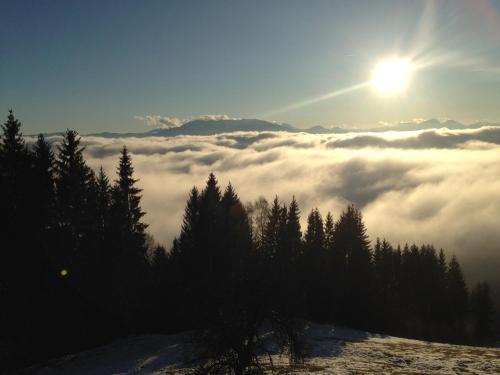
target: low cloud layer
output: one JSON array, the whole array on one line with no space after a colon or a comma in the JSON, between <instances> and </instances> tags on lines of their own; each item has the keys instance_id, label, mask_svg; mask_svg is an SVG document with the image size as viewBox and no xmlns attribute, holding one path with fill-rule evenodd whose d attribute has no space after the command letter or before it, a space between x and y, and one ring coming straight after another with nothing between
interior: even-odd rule
<instances>
[{"instance_id":1,"label":"low cloud layer","mask_svg":"<svg viewBox=\"0 0 500 375\"><path fill-rule=\"evenodd\" d=\"M144 189L143 206L147 213L145 219L150 225L150 232L161 242L168 245L179 231L184 207L188 192L193 185L202 187L209 173L213 171L223 187L231 180L243 201L251 201L262 195L271 201L276 193L287 202L295 195L301 207L303 224L310 209L318 206L323 214L331 210L336 219L343 208L351 202L361 207L371 239L385 237L395 243L432 243L460 257L471 280L486 278L500 285L500 155L500 128L486 128L475 130L452 131L436 130L422 132L330 135L297 134L281 132L253 132L222 134L211 136L191 136L107 139L98 137L85 137L86 153L89 164L96 168L101 165L114 178L119 150L125 143L131 152L140 187Z\"/></svg>"},{"instance_id":2,"label":"low cloud layer","mask_svg":"<svg viewBox=\"0 0 500 375\"><path fill-rule=\"evenodd\" d=\"M215 114L213 115L207 115L184 117L173 117L156 115L136 116L133 117L137 120L142 121L148 126L156 128L163 128L165 129L178 127L190 121L197 120L197 119L204 120L227 120L238 119L226 114Z\"/></svg>"},{"instance_id":3,"label":"low cloud layer","mask_svg":"<svg viewBox=\"0 0 500 375\"><path fill-rule=\"evenodd\" d=\"M362 134L343 139L337 139L330 141L327 145L332 148L362 148L369 147L388 148L411 149L422 149L435 148L439 149L460 148L470 148L472 144L480 145L482 143L500 145L500 127L483 127L483 128L471 130L461 130L455 131L444 129L415 132L412 134L409 132L399 132L404 136L400 136L396 133L394 137L390 138L386 136L378 134Z\"/></svg>"}]
</instances>

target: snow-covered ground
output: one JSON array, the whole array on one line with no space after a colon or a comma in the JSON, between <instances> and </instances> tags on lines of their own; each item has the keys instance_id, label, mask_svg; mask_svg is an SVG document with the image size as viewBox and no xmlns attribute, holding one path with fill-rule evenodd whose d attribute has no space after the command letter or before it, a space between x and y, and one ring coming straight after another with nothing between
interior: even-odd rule
<instances>
[{"instance_id":1,"label":"snow-covered ground","mask_svg":"<svg viewBox=\"0 0 500 375\"><path fill-rule=\"evenodd\" d=\"M467 374L500 374L500 348L473 347L442 344L372 334L335 326L312 324L305 329L306 356L302 365L286 369L286 373L301 374L309 373L322 374ZM44 375L67 374L81 375L136 374L186 374L197 364L193 356L188 333L167 336L157 335L141 336L117 341L110 345L71 355L23 370L20 374L37 374ZM273 359L274 369L281 374L288 362L286 358L275 355Z\"/></svg>"}]
</instances>

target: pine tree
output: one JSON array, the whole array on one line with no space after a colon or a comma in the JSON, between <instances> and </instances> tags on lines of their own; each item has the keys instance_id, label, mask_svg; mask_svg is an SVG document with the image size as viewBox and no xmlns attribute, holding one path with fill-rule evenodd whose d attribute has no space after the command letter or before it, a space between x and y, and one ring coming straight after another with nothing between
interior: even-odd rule
<instances>
[{"instance_id":1,"label":"pine tree","mask_svg":"<svg viewBox=\"0 0 500 375\"><path fill-rule=\"evenodd\" d=\"M111 206L112 222L114 227L114 235L119 239L122 246L136 252L141 258L145 256L146 238L145 231L147 224L143 223L142 219L145 214L140 205L142 189L135 187L138 180L133 177L134 170L128 150L125 145L122 149L117 170L118 179L116 180L111 192Z\"/></svg>"},{"instance_id":2,"label":"pine tree","mask_svg":"<svg viewBox=\"0 0 500 375\"><path fill-rule=\"evenodd\" d=\"M373 256L374 270L377 277L377 279L382 272L382 244L380 240L381 239L377 237L376 242L374 248Z\"/></svg>"},{"instance_id":3,"label":"pine tree","mask_svg":"<svg viewBox=\"0 0 500 375\"><path fill-rule=\"evenodd\" d=\"M294 288L293 283L289 276L292 268L292 262L290 258L290 248L287 244L289 239L287 237L289 229L287 225L288 211L286 206L281 204L277 196L276 196L271 207L264 231L260 256L261 276L262 283L270 302L271 308L283 314L288 315L295 301L291 297Z\"/></svg>"},{"instance_id":4,"label":"pine tree","mask_svg":"<svg viewBox=\"0 0 500 375\"><path fill-rule=\"evenodd\" d=\"M352 204L341 215L335 225L334 242L334 249L337 254L336 259L340 264L338 272L341 273L341 279L345 282L341 299L341 309L339 319L344 323L349 324L353 324L360 327L366 326L370 318L366 312L371 304L370 298L372 295L372 268L371 251L368 238L361 214Z\"/></svg>"},{"instance_id":5,"label":"pine tree","mask_svg":"<svg viewBox=\"0 0 500 375\"><path fill-rule=\"evenodd\" d=\"M339 275L337 274L334 244L334 230L335 226L333 218L330 212L328 212L324 224L324 248L325 254L324 269L325 275L324 279L326 284L325 289L325 296L326 300L325 307L326 312L325 313L324 319L330 321L334 321L335 317L335 313L338 303L338 291L342 286L339 279Z\"/></svg>"},{"instance_id":6,"label":"pine tree","mask_svg":"<svg viewBox=\"0 0 500 375\"><path fill-rule=\"evenodd\" d=\"M294 195L291 202L289 205L287 216L286 225L286 236L287 242L286 246L289 250L288 259L289 257L290 262L295 263L298 259L301 252L302 236L300 222L300 212L298 204Z\"/></svg>"},{"instance_id":7,"label":"pine tree","mask_svg":"<svg viewBox=\"0 0 500 375\"><path fill-rule=\"evenodd\" d=\"M152 256L151 264L151 268L153 280L153 287L156 294L154 297L156 298L160 297L164 297L163 300L165 300L168 292L170 279L169 270L169 260L167 252L163 246L158 245L154 249ZM160 308L162 314L168 313L164 305L163 308ZM160 304L163 305L163 302Z\"/></svg>"},{"instance_id":8,"label":"pine tree","mask_svg":"<svg viewBox=\"0 0 500 375\"><path fill-rule=\"evenodd\" d=\"M148 226L141 221L145 214L140 205L141 195L142 190L136 187L138 180L133 177L134 170L128 149L124 146L121 152L117 172L117 179L111 191L109 234L112 241L109 247L110 254L106 257L112 260L112 267L109 271L111 278L111 287L113 298L109 301L115 314L120 314L122 321L127 330L136 329L138 324L145 324L133 318L141 315L140 311L145 309L147 305L147 294L148 282L147 271L148 267L147 260L147 242L145 230Z\"/></svg>"},{"instance_id":9,"label":"pine tree","mask_svg":"<svg viewBox=\"0 0 500 375\"><path fill-rule=\"evenodd\" d=\"M321 253L324 249L324 229L322 217L317 208L312 210L308 217L308 224L307 229L305 235L305 245L308 251L314 253Z\"/></svg>"},{"instance_id":10,"label":"pine tree","mask_svg":"<svg viewBox=\"0 0 500 375\"><path fill-rule=\"evenodd\" d=\"M288 269L292 261L290 251L289 241L288 234L288 225L287 221L288 217L288 210L286 204L283 203L279 211L279 217L278 228L276 253L276 257L275 259L277 268L281 278L284 279Z\"/></svg>"},{"instance_id":11,"label":"pine tree","mask_svg":"<svg viewBox=\"0 0 500 375\"><path fill-rule=\"evenodd\" d=\"M101 290L104 288L104 284L110 285L109 277L113 277L110 272L115 261L112 249L114 245L114 238L112 238L111 226L111 186L108 178L101 165L98 175L95 180L95 184L92 194L94 195L95 205L93 212L95 219L95 232L93 238L95 245L94 257L93 261L98 275L99 282L103 284Z\"/></svg>"},{"instance_id":12,"label":"pine tree","mask_svg":"<svg viewBox=\"0 0 500 375\"><path fill-rule=\"evenodd\" d=\"M20 130L21 124L14 116L12 110L9 110L9 114L6 122L1 126L3 133L1 136L0 149L0 179L3 199L2 206L2 210L5 220L14 220L24 214L24 202L27 195L27 189L31 184L30 161L29 154Z\"/></svg>"},{"instance_id":13,"label":"pine tree","mask_svg":"<svg viewBox=\"0 0 500 375\"><path fill-rule=\"evenodd\" d=\"M45 299L49 298L58 294L53 290L58 288L53 285L55 280L49 275L57 272L50 264L51 249L54 247L53 239L53 235L55 224L55 205L56 201L54 177L54 166L55 158L50 146L41 133L33 147L32 157L33 167L33 178L32 195L34 202L30 215L34 223L34 239L36 242L36 250L32 260L33 263L38 263L38 269L43 273L40 287L46 289L39 295L43 294Z\"/></svg>"},{"instance_id":14,"label":"pine tree","mask_svg":"<svg viewBox=\"0 0 500 375\"><path fill-rule=\"evenodd\" d=\"M10 288L17 284L29 283L32 270L26 269L28 276L23 278L18 272L19 267L25 268L23 258L37 256L34 252L34 241L38 234L39 224L45 212L37 208L39 201L36 189L37 181L32 166L32 157L27 148L20 129L21 125L20 121L14 117L13 111L10 109L7 121L1 126L2 132L0 139L0 192L1 196L0 205L0 223L3 233L0 267L0 285L4 284L4 288ZM18 277L22 277L18 282L13 280ZM24 234L31 233L30 237Z\"/></svg>"},{"instance_id":15,"label":"pine tree","mask_svg":"<svg viewBox=\"0 0 500 375\"><path fill-rule=\"evenodd\" d=\"M3 165L6 167L15 165L16 162L22 154L26 154L27 152L24 139L20 130L21 124L19 120L15 118L11 108L6 122L1 127L3 132L0 150L3 160Z\"/></svg>"},{"instance_id":16,"label":"pine tree","mask_svg":"<svg viewBox=\"0 0 500 375\"><path fill-rule=\"evenodd\" d=\"M318 209L312 209L308 216L307 223L307 228L305 233L304 250L304 263L305 269L303 272L305 278L304 282L306 290L306 296L307 310L310 318L316 321L325 321L329 313L328 308L331 293L329 292L327 276L327 261L326 252L324 246L324 228L323 221Z\"/></svg>"},{"instance_id":17,"label":"pine tree","mask_svg":"<svg viewBox=\"0 0 500 375\"><path fill-rule=\"evenodd\" d=\"M396 317L395 321L395 325L393 328L393 332L397 334L402 334L403 329L402 328L404 317L404 313L401 284L402 280L402 250L399 244L393 254L393 262L394 276L395 280L393 302L394 300L393 309L393 316Z\"/></svg>"},{"instance_id":18,"label":"pine tree","mask_svg":"<svg viewBox=\"0 0 500 375\"><path fill-rule=\"evenodd\" d=\"M439 252L438 263L439 273L441 278L441 282L442 282L444 286L446 283L446 277L448 270L448 268L445 254L442 248Z\"/></svg>"},{"instance_id":19,"label":"pine tree","mask_svg":"<svg viewBox=\"0 0 500 375\"><path fill-rule=\"evenodd\" d=\"M271 207L265 228L264 229L263 237L262 242L263 254L267 259L272 260L276 259L276 254L278 250L279 242L280 215L282 211L280 203L278 197L276 196Z\"/></svg>"},{"instance_id":20,"label":"pine tree","mask_svg":"<svg viewBox=\"0 0 500 375\"><path fill-rule=\"evenodd\" d=\"M90 168L86 165L83 155L84 147L80 147L80 138L77 131L67 130L63 138L62 142L58 147L58 154L55 162L57 202L57 210L58 224L72 239L70 247L73 249L81 245L81 240L84 236L87 229L87 225L91 219L88 212L90 208L88 192L93 182L93 174Z\"/></svg>"},{"instance_id":21,"label":"pine tree","mask_svg":"<svg viewBox=\"0 0 500 375\"><path fill-rule=\"evenodd\" d=\"M452 323L453 333L452 339L460 341L460 338L464 336L464 319L467 311L468 303L468 293L467 288L461 268L456 256L453 256L448 266L447 282L448 298L450 313L450 319Z\"/></svg>"},{"instance_id":22,"label":"pine tree","mask_svg":"<svg viewBox=\"0 0 500 375\"><path fill-rule=\"evenodd\" d=\"M182 225L181 238L187 238L195 234L199 225L200 205L200 198L198 190L196 187L193 187L190 193L189 198L186 204Z\"/></svg>"},{"instance_id":23,"label":"pine tree","mask_svg":"<svg viewBox=\"0 0 500 375\"><path fill-rule=\"evenodd\" d=\"M97 211L98 227L101 240L103 243L106 237L109 223L109 213L111 201L111 186L108 178L101 165L97 178L96 182L97 194Z\"/></svg>"},{"instance_id":24,"label":"pine tree","mask_svg":"<svg viewBox=\"0 0 500 375\"><path fill-rule=\"evenodd\" d=\"M470 298L470 303L473 326L473 336L477 343L490 343L494 337L494 330L493 325L495 309L491 296L489 285L485 282L481 283L478 283L472 291Z\"/></svg>"},{"instance_id":25,"label":"pine tree","mask_svg":"<svg viewBox=\"0 0 500 375\"><path fill-rule=\"evenodd\" d=\"M193 187L189 195L185 208L179 239L173 243L177 246L172 249L172 254L175 258L181 264L183 269L188 270L188 266L192 269L201 265L195 257L200 255L201 248L200 227L200 196L197 188ZM201 268L196 270L197 273L201 272Z\"/></svg>"},{"instance_id":26,"label":"pine tree","mask_svg":"<svg viewBox=\"0 0 500 375\"><path fill-rule=\"evenodd\" d=\"M229 183L220 201L220 215L219 222L221 226L221 245L217 257L217 265L219 276L225 273L229 273L233 279L242 276L243 268L247 260L251 253L252 245L252 236L251 229L247 213L237 194L230 183Z\"/></svg>"},{"instance_id":27,"label":"pine tree","mask_svg":"<svg viewBox=\"0 0 500 375\"><path fill-rule=\"evenodd\" d=\"M432 289L433 303L433 316L432 318L436 327L436 339L441 340L445 339L447 334L446 331L447 312L449 307L448 303L447 288L447 275L448 269L446 256L442 248L437 255L437 263L435 264L434 277Z\"/></svg>"},{"instance_id":28,"label":"pine tree","mask_svg":"<svg viewBox=\"0 0 500 375\"><path fill-rule=\"evenodd\" d=\"M3 308L0 317L0 329L5 336L16 335L16 340L29 334L28 329L34 318L29 316L29 311L36 308L34 301L39 283L38 262L38 254L35 250L35 238L37 234L38 211L31 212L35 206L34 195L32 190L34 183L30 157L20 130L21 123L14 116L10 109L7 120L1 127L3 132L0 138L0 223L2 230L2 245L0 251L0 297Z\"/></svg>"},{"instance_id":29,"label":"pine tree","mask_svg":"<svg viewBox=\"0 0 500 375\"><path fill-rule=\"evenodd\" d=\"M49 211L53 209L55 194L55 189L53 171L55 158L50 146L44 138L43 134L39 134L39 135L33 149L33 160L35 172L37 199L39 203L37 206L41 216L43 225L48 226L48 221Z\"/></svg>"},{"instance_id":30,"label":"pine tree","mask_svg":"<svg viewBox=\"0 0 500 375\"><path fill-rule=\"evenodd\" d=\"M121 229L123 234L135 243L136 247L145 247L145 236L144 231L148 226L141 221L145 213L141 208L140 203L142 190L134 185L139 181L133 178L134 169L132 165L132 160L125 145L122 149L117 172L118 178L115 182L115 186L112 193L113 197L112 203L113 207L119 214L121 221Z\"/></svg>"},{"instance_id":31,"label":"pine tree","mask_svg":"<svg viewBox=\"0 0 500 375\"><path fill-rule=\"evenodd\" d=\"M375 289L374 287L375 297L375 321L379 330L386 331L392 326L398 326L396 321L399 317L395 312L397 305L397 292L396 284L397 284L394 266L394 250L390 243L384 239L381 242L378 237L374 249L373 260Z\"/></svg>"},{"instance_id":32,"label":"pine tree","mask_svg":"<svg viewBox=\"0 0 500 375\"><path fill-rule=\"evenodd\" d=\"M221 194L217 179L213 173L210 173L209 177L207 180L206 185L201 194L200 201L200 230L201 240L205 249L204 253L200 259L200 262L205 266L204 275L205 273L210 284L212 283L214 278L214 260L217 243L219 237L218 214L221 197Z\"/></svg>"},{"instance_id":33,"label":"pine tree","mask_svg":"<svg viewBox=\"0 0 500 375\"><path fill-rule=\"evenodd\" d=\"M190 328L196 325L195 303L200 303L201 298L203 298L201 290L206 286L205 272L206 264L205 248L201 237L202 229L202 223L200 219L200 195L197 188L193 187L190 192L186 204L179 238L174 239L170 253L170 257L169 261L172 284L171 293L175 294L179 301L178 324L182 327Z\"/></svg>"},{"instance_id":34,"label":"pine tree","mask_svg":"<svg viewBox=\"0 0 500 375\"><path fill-rule=\"evenodd\" d=\"M334 221L332 216L330 212L328 212L326 218L324 225L324 247L328 254L330 259L333 250L334 242Z\"/></svg>"}]
</instances>

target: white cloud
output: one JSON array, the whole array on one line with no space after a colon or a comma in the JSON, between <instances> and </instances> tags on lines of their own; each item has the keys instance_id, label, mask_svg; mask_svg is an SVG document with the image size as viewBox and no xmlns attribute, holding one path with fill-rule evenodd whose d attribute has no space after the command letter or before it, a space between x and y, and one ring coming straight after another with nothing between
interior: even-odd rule
<instances>
[{"instance_id":1,"label":"white cloud","mask_svg":"<svg viewBox=\"0 0 500 375\"><path fill-rule=\"evenodd\" d=\"M149 223L151 233L160 241L168 245L179 232L185 201L192 185L202 187L209 173L214 172L224 187L230 180L244 202L264 196L270 200L277 194L288 202L294 194L301 206L303 226L309 210L317 206L323 214L330 210L336 219L349 201L361 206L372 241L379 235L401 245L406 242L431 243L459 256L471 279L484 278L500 283L498 272L500 265L500 198L500 130L487 127L478 130L402 132L395 137L394 133L361 133L316 135L303 133L267 132L242 132L204 136L190 136L135 138L116 138L84 137L87 160L92 167L98 168L101 164L114 180L119 150L125 142L132 154L135 169L143 195L143 207L147 213L144 220Z\"/></svg>"},{"instance_id":2,"label":"white cloud","mask_svg":"<svg viewBox=\"0 0 500 375\"><path fill-rule=\"evenodd\" d=\"M223 120L237 120L242 118L235 117L225 114L206 114L208 115L203 115L191 117L190 120L194 120L197 119L214 121Z\"/></svg>"},{"instance_id":3,"label":"white cloud","mask_svg":"<svg viewBox=\"0 0 500 375\"><path fill-rule=\"evenodd\" d=\"M147 115L145 116L134 116L134 120L135 119L145 122L147 126L158 128L169 128L178 127L185 123L184 119L176 117L167 117L156 115Z\"/></svg>"},{"instance_id":4,"label":"white cloud","mask_svg":"<svg viewBox=\"0 0 500 375\"><path fill-rule=\"evenodd\" d=\"M400 124L408 123L419 124L424 122L428 120L429 119L421 118L412 118L412 119L405 121L390 122L384 121L378 121L378 124L382 126L392 126Z\"/></svg>"},{"instance_id":5,"label":"white cloud","mask_svg":"<svg viewBox=\"0 0 500 375\"><path fill-rule=\"evenodd\" d=\"M195 116L185 117L174 117L155 115L138 116L134 116L134 119L142 121L148 126L156 128L171 128L178 127L190 121L196 120L198 119L207 121L228 120L240 119L226 114L208 114L206 115Z\"/></svg>"}]
</instances>

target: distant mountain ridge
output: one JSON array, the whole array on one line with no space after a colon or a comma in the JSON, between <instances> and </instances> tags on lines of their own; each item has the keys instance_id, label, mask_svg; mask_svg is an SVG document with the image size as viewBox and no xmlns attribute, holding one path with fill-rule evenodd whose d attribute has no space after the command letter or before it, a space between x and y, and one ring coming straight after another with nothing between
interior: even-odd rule
<instances>
[{"instance_id":1,"label":"distant mountain ridge","mask_svg":"<svg viewBox=\"0 0 500 375\"><path fill-rule=\"evenodd\" d=\"M467 125L461 123L453 120L440 121L436 119L432 119L421 122L404 122L394 125L390 125L365 129L351 129L339 127L326 128L322 126L314 126L304 129L295 127L288 124L280 124L263 120L255 119L227 119L215 120L197 119L188 122L178 127L170 128L157 128L146 132L136 133L119 133L105 132L89 134L87 135L113 138L124 137L171 137L181 135L212 135L231 132L248 131L255 131L259 132L268 131L280 131L294 133L302 132L312 134L338 134L352 132L374 132L397 131L414 131L441 128L447 128L451 130L476 129L485 126L500 126L500 123L480 122Z\"/></svg>"}]
</instances>

